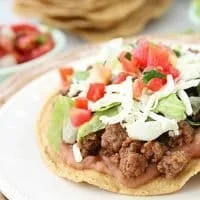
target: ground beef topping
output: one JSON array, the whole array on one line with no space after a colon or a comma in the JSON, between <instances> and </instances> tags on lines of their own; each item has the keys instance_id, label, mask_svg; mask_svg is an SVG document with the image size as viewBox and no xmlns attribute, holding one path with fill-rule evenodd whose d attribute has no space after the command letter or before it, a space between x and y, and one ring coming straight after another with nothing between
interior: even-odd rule
<instances>
[{"instance_id":1,"label":"ground beef topping","mask_svg":"<svg viewBox=\"0 0 200 200\"><path fill-rule=\"evenodd\" d=\"M108 125L105 130L105 131L102 136L101 140L102 154L105 155L110 156L116 153L118 153L121 147L124 140L126 139L127 135L126 131L122 128L120 124L114 124L112 125Z\"/></svg>"},{"instance_id":2,"label":"ground beef topping","mask_svg":"<svg viewBox=\"0 0 200 200\"><path fill-rule=\"evenodd\" d=\"M80 146L82 156L85 158L86 156L93 155L93 156L98 155L99 151L101 147L101 133L92 133L94 134L90 134L83 139L79 144L79 148Z\"/></svg>"},{"instance_id":3,"label":"ground beef topping","mask_svg":"<svg viewBox=\"0 0 200 200\"><path fill-rule=\"evenodd\" d=\"M132 177L136 177L142 175L145 171L148 166L148 163L145 157L142 155L138 153L137 153L130 152L125 155L120 160L119 168L124 177L128 178Z\"/></svg>"},{"instance_id":4,"label":"ground beef topping","mask_svg":"<svg viewBox=\"0 0 200 200\"><path fill-rule=\"evenodd\" d=\"M147 142L142 146L141 151L141 152L145 157L146 159L152 163L156 163L160 161L161 160L168 149L167 146L156 141L149 141L151 142Z\"/></svg>"},{"instance_id":5,"label":"ground beef topping","mask_svg":"<svg viewBox=\"0 0 200 200\"><path fill-rule=\"evenodd\" d=\"M129 137L127 137L122 144L122 146L119 152L121 158L127 155L127 154L132 152L133 153L140 153L140 150L142 146L142 142L134 140Z\"/></svg>"},{"instance_id":6,"label":"ground beef topping","mask_svg":"<svg viewBox=\"0 0 200 200\"><path fill-rule=\"evenodd\" d=\"M166 156L165 155L159 163L158 162L157 168L160 173L165 174L166 178L172 178L176 176L185 168L188 163L190 159L185 153L184 151L176 151L174 152L168 152Z\"/></svg>"},{"instance_id":7,"label":"ground beef topping","mask_svg":"<svg viewBox=\"0 0 200 200\"><path fill-rule=\"evenodd\" d=\"M108 125L105 130L100 133L91 134L85 137L79 144L81 151L82 155L84 158L89 155L98 155L107 157L113 165L117 166L120 171L125 178L137 177L143 174L149 166L153 164L156 165L159 172L169 178L175 177L178 173L182 171L188 163L190 159L184 151L179 151L180 147L186 144L189 144L193 141L196 129L194 129L188 122L182 121L179 123L179 127L180 135L176 137L170 137L167 133L162 136L156 140L147 142L137 141L130 138L120 124Z\"/></svg>"},{"instance_id":8,"label":"ground beef topping","mask_svg":"<svg viewBox=\"0 0 200 200\"><path fill-rule=\"evenodd\" d=\"M193 141L195 129L187 122L186 121L183 121L179 122L179 130L180 134L179 136L171 137L169 139L168 145L173 148L178 147L180 147L184 145L185 144L189 144Z\"/></svg>"}]
</instances>

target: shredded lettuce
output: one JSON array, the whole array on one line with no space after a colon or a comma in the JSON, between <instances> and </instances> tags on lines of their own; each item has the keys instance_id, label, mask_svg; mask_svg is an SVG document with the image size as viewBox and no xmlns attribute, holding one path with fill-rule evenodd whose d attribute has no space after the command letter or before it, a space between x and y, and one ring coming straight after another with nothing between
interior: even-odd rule
<instances>
[{"instance_id":1,"label":"shredded lettuce","mask_svg":"<svg viewBox=\"0 0 200 200\"><path fill-rule=\"evenodd\" d=\"M182 120L184 120L186 117L185 112L186 110L184 105L182 101L180 101L176 95L177 94L172 94L166 97L161 99L158 103L157 107L155 108L155 112L160 113L167 117L171 119Z\"/></svg>"},{"instance_id":2,"label":"shredded lettuce","mask_svg":"<svg viewBox=\"0 0 200 200\"><path fill-rule=\"evenodd\" d=\"M90 134L101 130L105 128L106 126L100 119L101 116L113 116L117 114L118 114L118 106L114 106L116 107L110 108L110 109L98 112L96 112L90 121L86 123L79 127L77 135L77 141L79 141L84 137Z\"/></svg>"},{"instance_id":3,"label":"shredded lettuce","mask_svg":"<svg viewBox=\"0 0 200 200\"><path fill-rule=\"evenodd\" d=\"M47 138L48 136L48 141L50 145L55 152L58 152L59 150L60 144L62 140L62 132L64 120L68 117L69 111L73 103L73 101L68 97L63 96L59 95L56 100L54 106L52 113L50 124L48 131Z\"/></svg>"},{"instance_id":4,"label":"shredded lettuce","mask_svg":"<svg viewBox=\"0 0 200 200\"><path fill-rule=\"evenodd\" d=\"M87 71L78 71L74 73L74 78L78 81L82 80L86 80L89 76L89 72Z\"/></svg>"}]
</instances>

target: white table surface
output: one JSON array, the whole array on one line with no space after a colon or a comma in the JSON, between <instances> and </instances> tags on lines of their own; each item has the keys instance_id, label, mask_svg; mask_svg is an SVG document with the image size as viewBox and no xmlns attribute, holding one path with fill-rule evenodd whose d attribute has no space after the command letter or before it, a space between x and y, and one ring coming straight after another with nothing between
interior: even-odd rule
<instances>
[{"instance_id":1,"label":"white table surface","mask_svg":"<svg viewBox=\"0 0 200 200\"><path fill-rule=\"evenodd\" d=\"M141 33L161 33L178 32L182 32L186 30L187 29L193 29L197 31L200 30L200 26L196 25L190 20L188 12L189 5L191 1L192 0L174 0L173 4L170 8L167 13L158 20L154 21L148 24L144 31ZM20 20L25 18L21 18L13 13L12 10L12 4L13 0L0 0L0 24L4 24L9 23L16 22ZM68 40L68 50L75 48L79 45L84 44L85 42L79 38L70 34L67 34Z\"/></svg>"}]
</instances>

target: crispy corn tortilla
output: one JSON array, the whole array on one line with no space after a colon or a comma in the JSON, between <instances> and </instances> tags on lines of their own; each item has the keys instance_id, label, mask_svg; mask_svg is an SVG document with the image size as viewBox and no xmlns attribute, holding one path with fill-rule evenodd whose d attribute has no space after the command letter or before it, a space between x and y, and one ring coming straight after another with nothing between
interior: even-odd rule
<instances>
[{"instance_id":1,"label":"crispy corn tortilla","mask_svg":"<svg viewBox=\"0 0 200 200\"><path fill-rule=\"evenodd\" d=\"M70 1L62 6L61 1L55 5L50 1L38 0L34 1L16 0L15 7L15 11L23 15L30 16L37 16L45 23L51 26L61 28L66 31L70 31L80 36L89 41L98 41L107 40L115 37L122 36L126 36L134 34L142 30L147 23L152 19L160 17L166 10L169 6L172 0L140 0L136 1L130 0L121 1L113 0L110 4L106 4L106 6L99 9L94 10L90 10L84 9L84 6L80 5L75 10L73 6L77 7L77 3L73 5ZM96 0L85 0L84 2L88 4ZM39 9L41 13L35 13ZM69 2L70 6L66 6Z\"/></svg>"},{"instance_id":2,"label":"crispy corn tortilla","mask_svg":"<svg viewBox=\"0 0 200 200\"><path fill-rule=\"evenodd\" d=\"M132 13L140 8L145 2L145 0L141 0L135 1L126 0L124 1L119 1L112 5L106 7L102 9L99 9L94 12L85 12L84 10L78 9L70 8L67 9L64 7L56 5L49 5L41 4L37 5L37 2L33 1L24 1L21 5L26 7L22 9L29 9L27 8L35 10L40 9L40 14L43 21L48 24L52 24L56 23L58 27L63 28L69 27L69 29L76 28L87 28L94 27L100 29L107 29L119 23L120 22ZM19 11L20 7L18 4L15 9Z\"/></svg>"},{"instance_id":3,"label":"crispy corn tortilla","mask_svg":"<svg viewBox=\"0 0 200 200\"><path fill-rule=\"evenodd\" d=\"M43 157L48 166L54 173L60 177L65 178L74 182L85 182L98 187L102 189L117 193L129 195L140 195L140 196L165 194L174 192L182 188L189 179L200 171L200 159L196 159L192 160L180 175L175 178L171 180L166 179L163 177L159 177L148 183L143 185L136 188L129 188L121 184L109 175L103 174L97 171L93 170L78 170L74 168L70 167L63 162L61 158L57 153L53 152L48 143L47 136L48 126L50 122L51 118L51 114L54 103L57 97L56 93L55 95L51 96L43 108L40 115L37 126L37 134L40 147Z\"/></svg>"},{"instance_id":4,"label":"crispy corn tortilla","mask_svg":"<svg viewBox=\"0 0 200 200\"><path fill-rule=\"evenodd\" d=\"M86 0L80 1L74 0L76 1L67 1L58 3L60 2L53 3L43 2L39 0L30 1L22 0L15 0L15 4L19 6L21 5L28 8L31 8L36 11L36 10L40 9L40 12L46 15L53 16L51 17L58 16L69 18L71 18L71 16L81 17L88 16L88 20L89 19L101 18L105 16L112 17L116 17L120 18L121 15L127 15L129 12L134 10L146 0L123 0L125 1L116 0L106 1L110 3L108 3L103 6L99 7L99 5L97 4L92 4ZM121 8L120 12L113 12L119 9L119 7ZM103 2L100 5L102 4Z\"/></svg>"},{"instance_id":5,"label":"crispy corn tortilla","mask_svg":"<svg viewBox=\"0 0 200 200\"><path fill-rule=\"evenodd\" d=\"M142 30L145 26L150 20L155 19L161 16L168 8L171 2L171 0L163 1L159 3L155 0L149 0L142 8L137 10L137 11L132 13L128 18L123 21L116 26L112 28L105 31L101 31L97 30L90 28L92 29L72 29L70 30L78 35L80 35L85 39L91 41L96 41L109 40L110 38L124 36L128 36L136 33Z\"/></svg>"}]
</instances>

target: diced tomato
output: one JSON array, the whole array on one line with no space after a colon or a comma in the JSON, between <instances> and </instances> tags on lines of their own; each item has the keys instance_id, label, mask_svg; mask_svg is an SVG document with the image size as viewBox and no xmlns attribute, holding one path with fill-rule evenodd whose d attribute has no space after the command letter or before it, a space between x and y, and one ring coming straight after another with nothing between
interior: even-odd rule
<instances>
[{"instance_id":1,"label":"diced tomato","mask_svg":"<svg viewBox=\"0 0 200 200\"><path fill-rule=\"evenodd\" d=\"M149 49L148 60L147 65L150 66L157 66L161 67L163 72L167 72L169 69L169 68L171 65L169 58L169 53L170 53L168 49L160 45L152 44L149 46Z\"/></svg>"},{"instance_id":2,"label":"diced tomato","mask_svg":"<svg viewBox=\"0 0 200 200\"><path fill-rule=\"evenodd\" d=\"M67 85L68 87L70 83L70 79L74 71L73 72L73 68L69 67L67 68L61 68L59 69L59 73L61 78L62 84L67 87Z\"/></svg>"},{"instance_id":3,"label":"diced tomato","mask_svg":"<svg viewBox=\"0 0 200 200\"><path fill-rule=\"evenodd\" d=\"M105 84L99 83L92 83L91 85L90 83L89 89L87 93L87 98L92 101L96 101L104 96L105 90Z\"/></svg>"},{"instance_id":4,"label":"diced tomato","mask_svg":"<svg viewBox=\"0 0 200 200\"><path fill-rule=\"evenodd\" d=\"M149 46L150 42L146 40L142 39L138 42L138 45L134 51L133 55L136 60L137 60L137 64L139 65L140 69L145 69L145 68L147 65L148 58Z\"/></svg>"},{"instance_id":5,"label":"diced tomato","mask_svg":"<svg viewBox=\"0 0 200 200\"><path fill-rule=\"evenodd\" d=\"M71 122L74 127L78 127L80 126L91 119L92 115L91 111L89 110L77 108L72 108L70 112L70 116Z\"/></svg>"},{"instance_id":6,"label":"diced tomato","mask_svg":"<svg viewBox=\"0 0 200 200\"><path fill-rule=\"evenodd\" d=\"M180 73L180 71L174 67L172 66L170 66L169 69L168 74L171 74L175 80L177 77L179 77Z\"/></svg>"},{"instance_id":7,"label":"diced tomato","mask_svg":"<svg viewBox=\"0 0 200 200\"><path fill-rule=\"evenodd\" d=\"M147 88L154 92L158 91L159 90L163 87L164 84L163 79L159 78L153 78L155 79L151 79L147 85Z\"/></svg>"},{"instance_id":8,"label":"diced tomato","mask_svg":"<svg viewBox=\"0 0 200 200\"><path fill-rule=\"evenodd\" d=\"M11 25L12 30L16 33L21 32L39 32L38 28L36 26L28 24L22 23L24 24L15 24Z\"/></svg>"},{"instance_id":9,"label":"diced tomato","mask_svg":"<svg viewBox=\"0 0 200 200\"><path fill-rule=\"evenodd\" d=\"M88 109L88 99L84 97L79 97L75 99L75 107L78 108L84 109Z\"/></svg>"},{"instance_id":10,"label":"diced tomato","mask_svg":"<svg viewBox=\"0 0 200 200\"><path fill-rule=\"evenodd\" d=\"M137 63L134 57L132 55L130 59L130 60L126 58L126 56L127 52L122 52L119 57L119 61L122 63L123 69L124 71L130 73L134 74L138 74L139 70L138 65L137 67Z\"/></svg>"},{"instance_id":11,"label":"diced tomato","mask_svg":"<svg viewBox=\"0 0 200 200\"><path fill-rule=\"evenodd\" d=\"M145 89L145 85L143 81L144 80L138 79L136 79L133 85L133 96L135 99L139 99L141 97L144 87Z\"/></svg>"},{"instance_id":12,"label":"diced tomato","mask_svg":"<svg viewBox=\"0 0 200 200\"><path fill-rule=\"evenodd\" d=\"M114 84L118 84L126 80L126 78L129 74L124 72L120 72L114 79L113 82Z\"/></svg>"}]
</instances>

